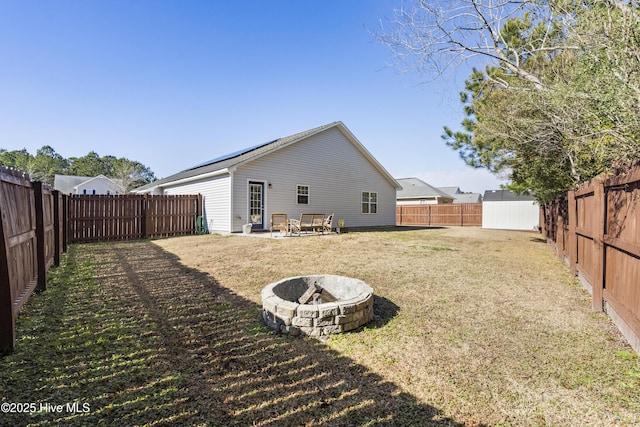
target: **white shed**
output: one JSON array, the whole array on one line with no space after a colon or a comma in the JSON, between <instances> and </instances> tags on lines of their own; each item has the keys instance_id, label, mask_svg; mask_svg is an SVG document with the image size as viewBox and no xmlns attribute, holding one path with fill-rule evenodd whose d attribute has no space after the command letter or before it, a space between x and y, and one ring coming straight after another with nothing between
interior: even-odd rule
<instances>
[{"instance_id":1,"label":"white shed","mask_svg":"<svg viewBox=\"0 0 640 427\"><path fill-rule=\"evenodd\" d=\"M539 205L533 196L527 195L518 195L508 190L489 190L484 193L483 201L482 228L497 229L520 230L537 230L539 225Z\"/></svg>"},{"instance_id":2,"label":"white shed","mask_svg":"<svg viewBox=\"0 0 640 427\"><path fill-rule=\"evenodd\" d=\"M133 190L137 193L168 194L203 194L203 212L209 231L240 232L244 224L251 223L253 229L268 229L272 213L285 213L291 218L299 218L302 213L314 213L335 214L335 222L343 218L347 227L396 225L396 190L400 187L397 182L357 139L341 121L329 124L220 157Z\"/></svg>"}]
</instances>

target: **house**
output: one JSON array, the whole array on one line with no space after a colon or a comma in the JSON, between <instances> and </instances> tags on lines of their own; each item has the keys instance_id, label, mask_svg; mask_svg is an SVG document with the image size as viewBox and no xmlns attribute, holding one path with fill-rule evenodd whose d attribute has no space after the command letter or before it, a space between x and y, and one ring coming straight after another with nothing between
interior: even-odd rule
<instances>
[{"instance_id":1,"label":"house","mask_svg":"<svg viewBox=\"0 0 640 427\"><path fill-rule=\"evenodd\" d=\"M482 228L518 230L537 230L539 226L539 205L533 196L527 195L518 195L508 190L491 190L485 192L483 199L483 205Z\"/></svg>"},{"instance_id":2,"label":"house","mask_svg":"<svg viewBox=\"0 0 640 427\"><path fill-rule=\"evenodd\" d=\"M401 205L406 204L434 204L453 203L454 197L436 188L417 178L402 178L397 180L402 187L402 189L397 192L397 204Z\"/></svg>"},{"instance_id":3,"label":"house","mask_svg":"<svg viewBox=\"0 0 640 427\"><path fill-rule=\"evenodd\" d=\"M459 187L455 186L452 186L448 187L437 187L437 189L447 194L454 196L458 194L462 194L462 192Z\"/></svg>"},{"instance_id":4,"label":"house","mask_svg":"<svg viewBox=\"0 0 640 427\"><path fill-rule=\"evenodd\" d=\"M455 186L453 187L438 187L438 191L439 190L454 197L453 204L468 203L482 203L482 195L479 193L465 193L461 191L459 187Z\"/></svg>"},{"instance_id":5,"label":"house","mask_svg":"<svg viewBox=\"0 0 640 427\"><path fill-rule=\"evenodd\" d=\"M99 175L95 177L80 176L62 175L56 174L54 177L54 189L59 191L64 194L82 194L97 195L122 194L126 193L122 180L118 179L108 178L103 175Z\"/></svg>"},{"instance_id":6,"label":"house","mask_svg":"<svg viewBox=\"0 0 640 427\"><path fill-rule=\"evenodd\" d=\"M469 203L482 203L483 199L481 194L479 193L463 193L455 195L454 204Z\"/></svg>"},{"instance_id":7,"label":"house","mask_svg":"<svg viewBox=\"0 0 640 427\"><path fill-rule=\"evenodd\" d=\"M268 229L272 213L286 213L289 218L299 218L302 213L315 213L334 214L335 222L343 218L347 227L395 225L396 190L400 185L369 152L341 121L329 124L232 153L206 162L133 190L137 193L166 194L203 194L203 214L209 231L232 232L242 231L244 224L252 224L252 229Z\"/></svg>"}]
</instances>

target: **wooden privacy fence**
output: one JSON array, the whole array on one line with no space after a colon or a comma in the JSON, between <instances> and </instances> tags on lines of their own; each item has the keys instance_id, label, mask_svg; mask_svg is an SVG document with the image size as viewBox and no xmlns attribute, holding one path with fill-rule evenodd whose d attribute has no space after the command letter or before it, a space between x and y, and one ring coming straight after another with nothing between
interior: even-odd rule
<instances>
[{"instance_id":1,"label":"wooden privacy fence","mask_svg":"<svg viewBox=\"0 0 640 427\"><path fill-rule=\"evenodd\" d=\"M601 178L584 184L564 197L542 207L541 212L544 236L555 245L558 256L567 260L572 274L578 275L591 291L593 309L600 311L604 307L636 350L640 352L640 166L627 175Z\"/></svg>"},{"instance_id":2,"label":"wooden privacy fence","mask_svg":"<svg viewBox=\"0 0 640 427\"><path fill-rule=\"evenodd\" d=\"M32 292L46 290L46 273L51 266L60 264L60 254L66 250L67 242L89 242L109 240L120 240L195 234L197 217L202 214L202 195L161 196L141 195L107 196L66 196L39 182L31 182L26 174L0 166L0 240L3 244L0 248L0 354L12 351L15 341L15 322L18 314Z\"/></svg>"},{"instance_id":3,"label":"wooden privacy fence","mask_svg":"<svg viewBox=\"0 0 640 427\"><path fill-rule=\"evenodd\" d=\"M21 172L0 167L0 239L2 243L0 250L0 353L7 353L13 349L15 340L15 323L18 313L34 290L46 290L46 272L53 265L59 265L60 255L66 248L63 231L64 205L65 196L40 182L31 182L26 175Z\"/></svg>"},{"instance_id":4,"label":"wooden privacy fence","mask_svg":"<svg viewBox=\"0 0 640 427\"><path fill-rule=\"evenodd\" d=\"M70 243L164 237L195 234L196 218L202 214L202 195L148 195L128 194L126 195L72 195L68 197L68 236Z\"/></svg>"},{"instance_id":5,"label":"wooden privacy fence","mask_svg":"<svg viewBox=\"0 0 640 427\"><path fill-rule=\"evenodd\" d=\"M466 203L464 204L428 204L406 205L397 205L396 210L396 224L408 226L482 226L482 203Z\"/></svg>"}]
</instances>

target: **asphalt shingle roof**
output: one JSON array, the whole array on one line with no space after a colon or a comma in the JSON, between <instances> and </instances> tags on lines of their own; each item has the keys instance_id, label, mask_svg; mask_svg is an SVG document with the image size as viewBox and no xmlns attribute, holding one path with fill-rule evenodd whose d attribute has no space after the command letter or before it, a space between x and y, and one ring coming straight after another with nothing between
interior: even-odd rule
<instances>
[{"instance_id":1,"label":"asphalt shingle roof","mask_svg":"<svg viewBox=\"0 0 640 427\"><path fill-rule=\"evenodd\" d=\"M402 187L402 190L397 190L397 199L410 198L430 197L454 199L452 198L454 197L436 188L417 178L402 178L397 180Z\"/></svg>"},{"instance_id":2,"label":"asphalt shingle roof","mask_svg":"<svg viewBox=\"0 0 640 427\"><path fill-rule=\"evenodd\" d=\"M252 160L272 151L276 150L291 143L298 141L336 126L340 126L350 133L346 128L342 122L337 121L285 137L244 149L222 156L213 159L164 178L145 185L134 190L134 192L142 192L164 184L198 176L226 169ZM389 180L395 183L395 181L373 157L367 152L370 160L378 166L383 174L387 176ZM366 151L366 149L360 145L362 150Z\"/></svg>"},{"instance_id":3,"label":"asphalt shingle roof","mask_svg":"<svg viewBox=\"0 0 640 427\"><path fill-rule=\"evenodd\" d=\"M213 172L231 167L256 157L260 156L265 153L276 149L291 142L332 127L339 122L335 122L329 124L265 143L251 147L218 157L164 178L145 185L134 190L139 191L155 187L162 184Z\"/></svg>"}]
</instances>

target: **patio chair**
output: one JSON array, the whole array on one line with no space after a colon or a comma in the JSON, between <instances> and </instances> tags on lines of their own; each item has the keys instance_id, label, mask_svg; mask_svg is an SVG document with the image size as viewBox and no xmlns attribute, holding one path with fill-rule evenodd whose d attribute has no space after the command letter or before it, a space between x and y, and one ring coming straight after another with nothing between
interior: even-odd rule
<instances>
[{"instance_id":1,"label":"patio chair","mask_svg":"<svg viewBox=\"0 0 640 427\"><path fill-rule=\"evenodd\" d=\"M313 214L312 225L312 231L315 233L324 231L323 230L325 218L324 214Z\"/></svg>"},{"instance_id":2,"label":"patio chair","mask_svg":"<svg viewBox=\"0 0 640 427\"><path fill-rule=\"evenodd\" d=\"M286 237L289 233L289 222L286 214L280 213L274 213L271 217L271 221L270 226L271 236L273 236L273 231L276 230L286 233L285 234Z\"/></svg>"},{"instance_id":3,"label":"patio chair","mask_svg":"<svg viewBox=\"0 0 640 427\"><path fill-rule=\"evenodd\" d=\"M332 212L332 214L325 218L322 225L322 235L326 232L330 234L331 234L332 230L332 226L334 214Z\"/></svg>"},{"instance_id":4,"label":"patio chair","mask_svg":"<svg viewBox=\"0 0 640 427\"><path fill-rule=\"evenodd\" d=\"M296 219L290 219L289 222L289 233L292 235L296 235L300 236L301 232L301 225L300 220Z\"/></svg>"},{"instance_id":5,"label":"patio chair","mask_svg":"<svg viewBox=\"0 0 640 427\"><path fill-rule=\"evenodd\" d=\"M300 231L305 231L318 232L322 230L323 223L325 216L321 213L304 213L300 215L299 225Z\"/></svg>"}]
</instances>

